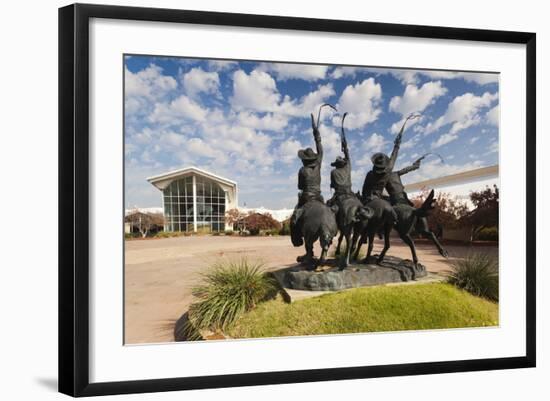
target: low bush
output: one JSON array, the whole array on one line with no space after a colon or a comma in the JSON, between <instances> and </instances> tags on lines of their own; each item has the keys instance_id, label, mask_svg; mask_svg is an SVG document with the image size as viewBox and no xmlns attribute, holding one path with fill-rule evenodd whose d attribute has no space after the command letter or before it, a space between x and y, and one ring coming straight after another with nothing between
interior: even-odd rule
<instances>
[{"instance_id":1,"label":"low bush","mask_svg":"<svg viewBox=\"0 0 550 401\"><path fill-rule=\"evenodd\" d=\"M279 229L270 229L272 230L267 230L263 231L263 234L267 236L275 236L279 235Z\"/></svg>"},{"instance_id":2,"label":"low bush","mask_svg":"<svg viewBox=\"0 0 550 401\"><path fill-rule=\"evenodd\" d=\"M254 236L256 236L260 234L260 228L256 227L251 227L253 228L249 228L248 231L249 235Z\"/></svg>"},{"instance_id":3,"label":"low bush","mask_svg":"<svg viewBox=\"0 0 550 401\"><path fill-rule=\"evenodd\" d=\"M461 259L452 263L452 269L449 277L448 282L477 296L481 296L494 301L498 301L499 297L499 276L498 263L497 259L489 255L480 253L468 255L465 259Z\"/></svg>"},{"instance_id":4,"label":"low bush","mask_svg":"<svg viewBox=\"0 0 550 401\"><path fill-rule=\"evenodd\" d=\"M162 231L155 234L156 239L157 238L169 238L173 236L173 234L172 232Z\"/></svg>"},{"instance_id":5,"label":"low bush","mask_svg":"<svg viewBox=\"0 0 550 401\"><path fill-rule=\"evenodd\" d=\"M188 313L189 319L185 329L186 337L190 340L197 340L198 334L200 330L222 331L244 313L255 307L260 302L276 296L278 286L273 278L265 274L262 270L263 264L256 262L251 262L246 259L242 259L237 261L225 260L216 263L208 272L203 275L203 284L193 288L192 293L199 300L191 305Z\"/></svg>"},{"instance_id":6,"label":"low bush","mask_svg":"<svg viewBox=\"0 0 550 401\"><path fill-rule=\"evenodd\" d=\"M182 236L186 234L185 232L169 231L160 231L153 235L153 237L158 238L169 238Z\"/></svg>"},{"instance_id":7,"label":"low bush","mask_svg":"<svg viewBox=\"0 0 550 401\"><path fill-rule=\"evenodd\" d=\"M499 239L499 235L498 228L496 227L488 227L480 230L477 234L475 240L486 241L498 241Z\"/></svg>"},{"instance_id":8,"label":"low bush","mask_svg":"<svg viewBox=\"0 0 550 401\"><path fill-rule=\"evenodd\" d=\"M226 236L230 236L234 235L234 231L230 230L226 230L225 233Z\"/></svg>"},{"instance_id":9,"label":"low bush","mask_svg":"<svg viewBox=\"0 0 550 401\"><path fill-rule=\"evenodd\" d=\"M196 235L204 235L211 234L212 232L211 228L208 226L198 226L195 232Z\"/></svg>"},{"instance_id":10,"label":"low bush","mask_svg":"<svg viewBox=\"0 0 550 401\"><path fill-rule=\"evenodd\" d=\"M125 239L128 239L141 238L141 234L139 233L125 233Z\"/></svg>"}]
</instances>

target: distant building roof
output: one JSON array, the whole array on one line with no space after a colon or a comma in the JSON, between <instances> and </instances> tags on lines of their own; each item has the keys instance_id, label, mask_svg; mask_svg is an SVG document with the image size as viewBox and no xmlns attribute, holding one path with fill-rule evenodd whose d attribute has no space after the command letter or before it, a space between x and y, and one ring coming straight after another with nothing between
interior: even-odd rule
<instances>
[{"instance_id":1,"label":"distant building roof","mask_svg":"<svg viewBox=\"0 0 550 401\"><path fill-rule=\"evenodd\" d=\"M484 167L459 173L442 177L432 179L405 185L406 191L411 192L422 190L424 188L435 188L449 186L466 183L467 182L479 181L485 179L493 177L498 177L499 171L499 165L494 165L492 166Z\"/></svg>"},{"instance_id":2,"label":"distant building roof","mask_svg":"<svg viewBox=\"0 0 550 401\"><path fill-rule=\"evenodd\" d=\"M257 213L264 214L269 213L273 218L279 222L282 222L288 219L292 214L294 209L267 209L263 207L256 208L238 207L239 211L246 213Z\"/></svg>"},{"instance_id":3,"label":"distant building roof","mask_svg":"<svg viewBox=\"0 0 550 401\"><path fill-rule=\"evenodd\" d=\"M161 214L165 213L163 207L152 207L144 208L132 207L134 208L129 208L125 209L125 216L135 213L154 214Z\"/></svg>"},{"instance_id":4,"label":"distant building roof","mask_svg":"<svg viewBox=\"0 0 550 401\"><path fill-rule=\"evenodd\" d=\"M212 173L193 166L171 171L154 176L148 177L146 180L160 189L164 189L162 185L156 185L166 181L190 174L195 174L220 182L230 186L236 187L237 182L220 176Z\"/></svg>"}]
</instances>

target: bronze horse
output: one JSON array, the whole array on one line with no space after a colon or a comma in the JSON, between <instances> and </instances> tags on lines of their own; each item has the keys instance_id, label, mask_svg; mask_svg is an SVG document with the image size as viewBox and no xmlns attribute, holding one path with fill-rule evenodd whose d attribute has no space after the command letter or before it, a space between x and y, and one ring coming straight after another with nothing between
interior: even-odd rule
<instances>
[{"instance_id":1,"label":"bronze horse","mask_svg":"<svg viewBox=\"0 0 550 401\"><path fill-rule=\"evenodd\" d=\"M297 223L297 227L302 235L306 252L304 256L298 257L297 261L308 266L312 270L325 263L328 250L332 242L338 231L334 210L322 202L316 200L312 200L303 205L303 212ZM313 245L319 239L322 251L318 261L314 260Z\"/></svg>"}]
</instances>

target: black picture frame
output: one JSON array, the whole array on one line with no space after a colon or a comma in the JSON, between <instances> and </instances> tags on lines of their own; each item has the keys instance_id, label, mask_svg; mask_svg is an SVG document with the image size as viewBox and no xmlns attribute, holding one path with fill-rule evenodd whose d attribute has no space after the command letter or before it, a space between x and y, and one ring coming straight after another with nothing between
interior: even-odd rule
<instances>
[{"instance_id":1,"label":"black picture frame","mask_svg":"<svg viewBox=\"0 0 550 401\"><path fill-rule=\"evenodd\" d=\"M59 9L59 290L59 391L72 396L85 396L243 386L351 379L534 367L536 362L536 317L535 313L536 247L536 180L535 176L536 114L536 33L438 27L257 15L116 6L74 4ZM526 148L527 154L526 177L527 182L526 239L526 354L519 357L451 361L274 372L95 383L89 382L89 248L89 184L88 180L89 164L89 102L89 22L91 18L99 18L246 27L426 38L524 44L526 48Z\"/></svg>"}]
</instances>

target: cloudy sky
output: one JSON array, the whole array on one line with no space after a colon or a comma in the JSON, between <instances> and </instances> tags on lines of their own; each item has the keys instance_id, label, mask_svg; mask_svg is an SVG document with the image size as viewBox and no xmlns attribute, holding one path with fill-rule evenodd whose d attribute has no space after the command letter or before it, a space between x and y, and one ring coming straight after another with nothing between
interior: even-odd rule
<instances>
[{"instance_id":1,"label":"cloudy sky","mask_svg":"<svg viewBox=\"0 0 550 401\"><path fill-rule=\"evenodd\" d=\"M498 163L498 138L499 108L498 75L440 71L331 66L155 57L133 55L125 58L125 125L126 207L161 206L161 193L146 181L146 177L189 166L196 166L239 182L239 204L251 207L292 208L297 200L297 172L301 164L296 154L301 147L314 147L309 113L316 113L320 104L327 102L336 105L340 113L347 112L346 131L352 159L354 190L360 190L366 172L371 168L370 156L377 151L391 152L394 138L406 116L413 112L421 112L422 118L407 126L397 164L404 167L426 152L436 152L444 158L444 164L434 155L425 159L420 170L403 177L405 183L441 176ZM340 116L325 107L320 130L325 151L323 171L323 195L330 198L329 183L330 164L340 152Z\"/></svg>"}]
</instances>

